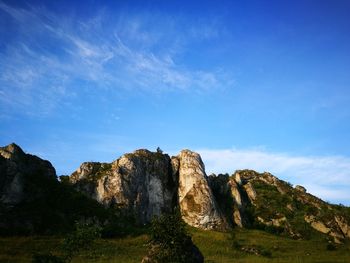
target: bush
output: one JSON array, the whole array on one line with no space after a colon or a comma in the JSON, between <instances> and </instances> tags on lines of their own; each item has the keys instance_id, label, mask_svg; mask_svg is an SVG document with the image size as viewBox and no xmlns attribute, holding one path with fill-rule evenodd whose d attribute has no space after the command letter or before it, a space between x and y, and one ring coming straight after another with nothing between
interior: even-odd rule
<instances>
[{"instance_id":1,"label":"bush","mask_svg":"<svg viewBox=\"0 0 350 263\"><path fill-rule=\"evenodd\" d=\"M91 248L96 238L100 237L100 233L101 231L100 227L97 226L84 223L77 223L76 226L76 230L65 238L62 247L62 249L68 262L72 259L74 255L76 255L79 251L89 249Z\"/></svg>"},{"instance_id":2,"label":"bush","mask_svg":"<svg viewBox=\"0 0 350 263\"><path fill-rule=\"evenodd\" d=\"M261 252L260 252L262 256L267 257L272 257L272 252L268 249L264 248L266 249L261 249Z\"/></svg>"},{"instance_id":3,"label":"bush","mask_svg":"<svg viewBox=\"0 0 350 263\"><path fill-rule=\"evenodd\" d=\"M336 247L334 243L330 242L329 242L326 247L326 248L328 251L332 251L336 250Z\"/></svg>"},{"instance_id":4,"label":"bush","mask_svg":"<svg viewBox=\"0 0 350 263\"><path fill-rule=\"evenodd\" d=\"M181 263L204 262L197 259L202 257L202 256L198 249L194 245L189 235L186 230L186 226L182 219L179 211L174 212L176 213L164 215L153 219L150 231L151 240L150 244L151 244L150 250L153 258L154 258L154 262L165 263L175 262L177 263Z\"/></svg>"}]
</instances>

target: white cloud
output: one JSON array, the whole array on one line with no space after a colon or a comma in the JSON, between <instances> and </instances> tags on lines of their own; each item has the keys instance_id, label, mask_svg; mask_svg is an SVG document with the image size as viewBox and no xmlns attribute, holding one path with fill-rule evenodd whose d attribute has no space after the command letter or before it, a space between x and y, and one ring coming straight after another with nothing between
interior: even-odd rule
<instances>
[{"instance_id":1,"label":"white cloud","mask_svg":"<svg viewBox=\"0 0 350 263\"><path fill-rule=\"evenodd\" d=\"M345 202L350 204L350 168L350 158L339 156L293 156L282 153L273 153L262 150L221 149L221 150L202 149L198 151L201 155L206 167L207 173L228 173L230 174L239 169L252 169L261 172L268 171L280 178L295 184L305 185L309 192L326 200L334 202Z\"/></svg>"},{"instance_id":2,"label":"white cloud","mask_svg":"<svg viewBox=\"0 0 350 263\"><path fill-rule=\"evenodd\" d=\"M46 113L54 109L64 99L69 99L70 94L79 94L76 83L82 81L87 88L92 87L91 92L97 92L96 88L108 92L118 92L122 90L139 90L145 92L167 92L172 90L195 91L204 91L223 87L233 84L230 75L217 69L204 70L190 69L183 64L177 62L177 55L184 52L184 46L200 36L204 38L217 37L218 31L214 23L206 26L201 23L197 25L193 25L188 30L176 24L176 18L160 17L156 15L135 14L131 15L115 14L109 14L107 10L96 10L96 16L85 20L80 20L76 17L58 16L46 9L33 6L26 9L13 7L4 3L0 3L0 9L9 15L16 24L18 38L13 42L9 42L5 53L0 54L0 88L1 94L0 99L3 104L11 107L11 111L36 112L42 116L44 108ZM64 92L59 91L56 87L64 87ZM47 109L48 101L51 106Z\"/></svg>"}]
</instances>

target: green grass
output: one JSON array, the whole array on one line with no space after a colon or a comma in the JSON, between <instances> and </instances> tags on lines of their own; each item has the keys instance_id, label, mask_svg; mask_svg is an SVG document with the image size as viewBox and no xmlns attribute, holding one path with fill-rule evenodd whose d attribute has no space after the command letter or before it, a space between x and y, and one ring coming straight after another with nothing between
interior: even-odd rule
<instances>
[{"instance_id":1,"label":"green grass","mask_svg":"<svg viewBox=\"0 0 350 263\"><path fill-rule=\"evenodd\" d=\"M200 249L205 257L206 262L228 263L229 262L289 262L293 263L304 262L332 263L341 262L350 262L350 243L339 245L335 251L330 251L326 249L327 243L323 238L318 238L310 240L304 241L293 240L286 237L281 237L257 230L236 229L234 232L236 241L239 245L249 247L254 247L271 252L271 257L255 256L242 251L234 247L230 233L225 233L210 231L206 231L190 228L190 232L194 242ZM147 253L147 247L148 235L140 235L138 236L121 238L117 239L99 239L94 246L94 250L86 251L74 258L73 262L120 262L122 263L141 262L142 257ZM0 262L30 262L32 254L37 253L47 253L51 251L59 256L60 250L59 248L63 238L55 237L39 236L37 237L16 237L0 238Z\"/></svg>"},{"instance_id":2,"label":"green grass","mask_svg":"<svg viewBox=\"0 0 350 263\"><path fill-rule=\"evenodd\" d=\"M255 256L242 251L232 246L232 242L228 233L213 232L203 231L192 229L192 233L194 242L200 249L204 255L207 262L227 263L230 262L287 262L318 262L318 263L350 262L350 244L345 244L337 247L337 250L333 251L326 250L327 243L323 238L305 241L295 240L285 237L276 236L259 230L235 229L235 238L239 245L250 247L257 247L262 250L271 251L272 257Z\"/></svg>"}]
</instances>

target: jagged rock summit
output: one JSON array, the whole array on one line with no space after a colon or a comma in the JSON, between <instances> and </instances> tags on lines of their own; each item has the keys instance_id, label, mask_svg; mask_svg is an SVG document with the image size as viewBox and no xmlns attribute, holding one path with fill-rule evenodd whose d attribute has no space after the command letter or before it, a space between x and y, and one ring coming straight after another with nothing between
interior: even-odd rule
<instances>
[{"instance_id":1,"label":"jagged rock summit","mask_svg":"<svg viewBox=\"0 0 350 263\"><path fill-rule=\"evenodd\" d=\"M130 154L126 154L121 157L110 164L104 163L83 163L78 170L73 173L70 177L70 181L75 185L77 189L107 206L114 206L124 210L135 217L138 222L143 224L150 222L153 216L159 215L162 213L171 212L175 204L176 200L177 183L176 178L172 176L173 172L170 157L157 152L155 153L142 149Z\"/></svg>"},{"instance_id":2,"label":"jagged rock summit","mask_svg":"<svg viewBox=\"0 0 350 263\"><path fill-rule=\"evenodd\" d=\"M83 163L70 177L70 181L78 190L83 192L87 195L108 206L114 205L121 208L129 214L134 215L137 221L142 224L150 222L153 217L167 212L171 212L175 207L179 207L183 215L184 221L190 225L205 229L221 229L225 227L225 220L217 207L217 205L208 183L204 168L203 162L198 154L187 150L182 151L178 156L170 158L167 154L163 154L160 152L152 152L142 149L122 156L110 164L104 163Z\"/></svg>"},{"instance_id":3,"label":"jagged rock summit","mask_svg":"<svg viewBox=\"0 0 350 263\"><path fill-rule=\"evenodd\" d=\"M84 163L70 177L71 183L80 191L108 206L114 205L135 216L139 223L148 223L153 217L170 211L175 207L179 207L184 221L188 224L197 228L208 229L225 230L235 226L264 229L271 232L289 235L294 238L304 238L310 236L314 230L328 235L336 242L340 242L346 238L350 238L349 224L350 218L349 210L329 204L306 192L305 188L301 186L293 187L289 184L266 172L260 173L250 170L237 171L231 175L206 175L205 167L199 154L188 150L183 150L176 156L171 157L161 152L151 152L147 150L138 150L132 153L126 154L110 164L104 163Z\"/></svg>"}]
</instances>

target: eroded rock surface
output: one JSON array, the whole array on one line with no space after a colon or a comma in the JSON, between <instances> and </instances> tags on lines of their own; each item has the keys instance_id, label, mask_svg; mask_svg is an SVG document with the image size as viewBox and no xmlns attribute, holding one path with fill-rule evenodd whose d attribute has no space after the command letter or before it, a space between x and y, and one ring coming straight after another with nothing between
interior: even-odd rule
<instances>
[{"instance_id":1,"label":"eroded rock surface","mask_svg":"<svg viewBox=\"0 0 350 263\"><path fill-rule=\"evenodd\" d=\"M227 227L225 220L217 205L211 189L209 186L208 181L203 162L199 154L188 150L183 150L178 156L180 165L179 168L179 187L178 192L180 209L183 216L183 220L190 225L205 229L219 229Z\"/></svg>"},{"instance_id":2,"label":"eroded rock surface","mask_svg":"<svg viewBox=\"0 0 350 263\"><path fill-rule=\"evenodd\" d=\"M153 217L166 212L171 212L175 205L176 200L177 186L176 178L173 174L172 163L169 156L158 152L151 152L147 150L138 150L133 153L124 155L120 158L110 164L104 163L83 163L78 170L70 176L70 181L81 191L107 206L114 206L120 208L129 214L134 216L137 221L142 224L149 222Z\"/></svg>"}]
</instances>

